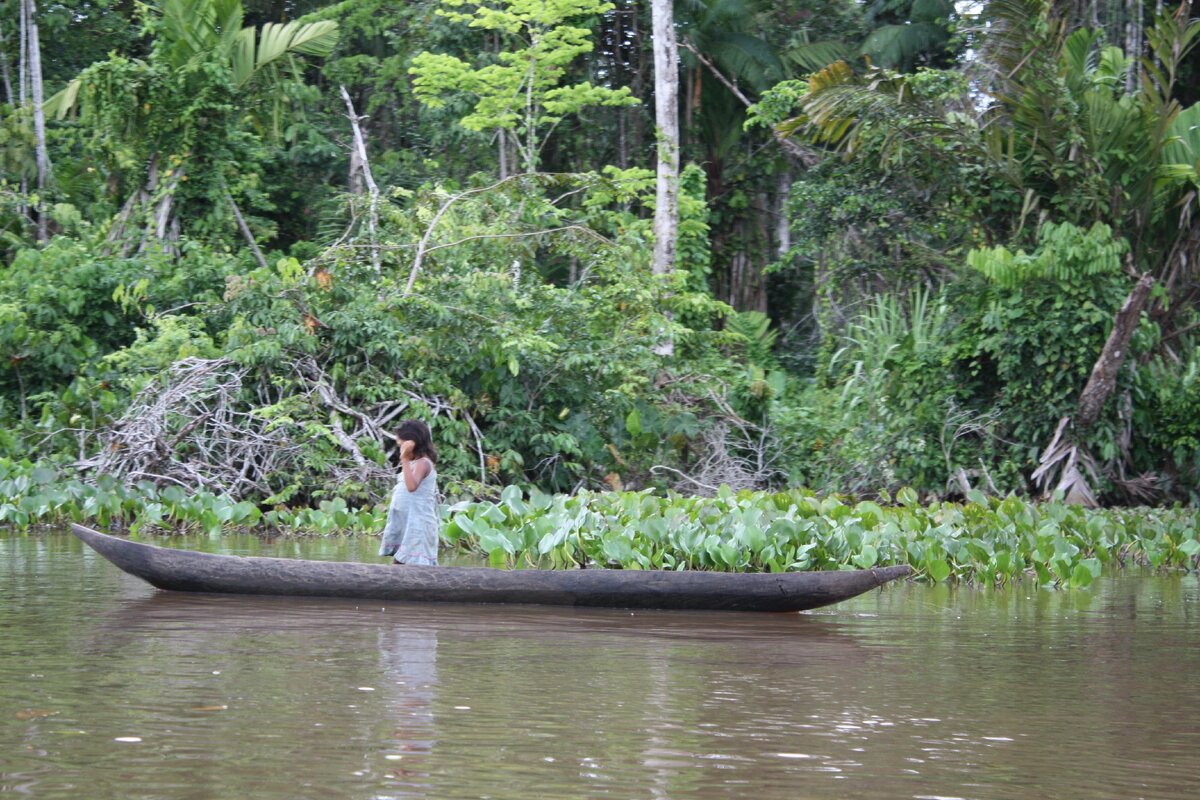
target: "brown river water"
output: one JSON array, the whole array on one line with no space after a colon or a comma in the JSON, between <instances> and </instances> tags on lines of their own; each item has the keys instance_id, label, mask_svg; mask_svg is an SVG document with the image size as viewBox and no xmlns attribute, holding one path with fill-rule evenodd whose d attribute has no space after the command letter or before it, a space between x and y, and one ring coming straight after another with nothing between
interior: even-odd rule
<instances>
[{"instance_id":1,"label":"brown river water","mask_svg":"<svg viewBox=\"0 0 1200 800\"><path fill-rule=\"evenodd\" d=\"M135 800L469 798L1175 798L1200 798L1200 580L1194 575L1121 574L1084 591L969 589L901 582L823 611L783 615L400 604L162 593L118 571L65 533L0 534L0 795ZM370 560L374 541L334 539L271 542L234 538L170 542L217 552Z\"/></svg>"}]
</instances>

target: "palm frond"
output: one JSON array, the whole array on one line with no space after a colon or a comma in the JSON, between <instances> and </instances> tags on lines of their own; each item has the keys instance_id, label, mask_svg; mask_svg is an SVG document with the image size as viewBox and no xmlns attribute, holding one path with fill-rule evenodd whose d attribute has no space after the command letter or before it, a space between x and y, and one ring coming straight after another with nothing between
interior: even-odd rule
<instances>
[{"instance_id":1,"label":"palm frond","mask_svg":"<svg viewBox=\"0 0 1200 800\"><path fill-rule=\"evenodd\" d=\"M977 64L985 65L992 71L991 82L1002 88L1024 69L1039 66L1044 59L1053 54L1047 52L1047 46L1053 42L1060 27L1049 18L1050 3L1045 0L992 0L986 6L985 15L988 25Z\"/></svg>"},{"instance_id":2,"label":"palm frond","mask_svg":"<svg viewBox=\"0 0 1200 800\"><path fill-rule=\"evenodd\" d=\"M922 54L930 52L944 46L949 41L949 35L945 27L935 22L914 22L909 24L899 25L886 25L874 30L860 46L860 52L871 57L873 61L887 67L898 68L910 65Z\"/></svg>"},{"instance_id":3,"label":"palm frond","mask_svg":"<svg viewBox=\"0 0 1200 800\"><path fill-rule=\"evenodd\" d=\"M1103 31L1090 29L1078 29L1067 37L1063 43L1060 61L1068 82L1078 84L1096 72L1100 65L1103 39Z\"/></svg>"},{"instance_id":4,"label":"palm frond","mask_svg":"<svg viewBox=\"0 0 1200 800\"><path fill-rule=\"evenodd\" d=\"M60 120L65 118L75 108L80 90L83 84L82 78L78 77L72 80L61 90L43 102L43 113Z\"/></svg>"},{"instance_id":5,"label":"palm frond","mask_svg":"<svg viewBox=\"0 0 1200 800\"><path fill-rule=\"evenodd\" d=\"M160 7L162 22L162 31L159 43L171 68L180 68L210 53L220 40L214 0L162 0Z\"/></svg>"},{"instance_id":6,"label":"palm frond","mask_svg":"<svg viewBox=\"0 0 1200 800\"><path fill-rule=\"evenodd\" d=\"M797 65L805 72L816 72L837 61L850 61L855 55L853 45L838 41L822 41L820 42L805 42L791 46L783 55L787 60Z\"/></svg>"},{"instance_id":7,"label":"palm frond","mask_svg":"<svg viewBox=\"0 0 1200 800\"><path fill-rule=\"evenodd\" d=\"M338 27L335 21L324 21L309 23L294 21L286 23L266 23L257 37L254 28L245 28L238 33L230 54L230 61L233 72L235 85L240 87L249 81L261 70L279 60L293 54L324 56L329 54L337 43Z\"/></svg>"},{"instance_id":8,"label":"palm frond","mask_svg":"<svg viewBox=\"0 0 1200 800\"><path fill-rule=\"evenodd\" d=\"M1175 117L1170 127L1170 142L1163 148L1162 155L1163 163L1185 164L1195 164L1200 161L1200 102L1182 111Z\"/></svg>"},{"instance_id":9,"label":"palm frond","mask_svg":"<svg viewBox=\"0 0 1200 800\"><path fill-rule=\"evenodd\" d=\"M756 37L739 33L724 33L707 40L702 51L730 78L750 85L761 91L779 79L783 73L782 63L770 46Z\"/></svg>"},{"instance_id":10,"label":"palm frond","mask_svg":"<svg viewBox=\"0 0 1200 800\"><path fill-rule=\"evenodd\" d=\"M894 154L901 145L914 144L919 147L933 146L933 135L957 139L967 148L978 148L977 137L963 136L941 109L931 106L913 95L904 76L874 67L862 76L856 75L849 65L842 61L834 63L810 77L808 94L800 101L804 116L787 121L777 128L782 135L789 135L804 130L813 141L843 148L849 152L854 151L860 137L867 131L881 138L884 154Z\"/></svg>"}]
</instances>

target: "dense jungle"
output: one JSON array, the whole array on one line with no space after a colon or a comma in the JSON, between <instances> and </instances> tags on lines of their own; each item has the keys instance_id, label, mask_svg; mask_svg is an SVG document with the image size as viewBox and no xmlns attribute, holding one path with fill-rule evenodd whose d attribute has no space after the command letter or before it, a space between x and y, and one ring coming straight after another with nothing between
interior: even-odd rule
<instances>
[{"instance_id":1,"label":"dense jungle","mask_svg":"<svg viewBox=\"0 0 1200 800\"><path fill-rule=\"evenodd\" d=\"M118 486L225 497L221 521L319 507L353 513L383 500L396 475L392 423L413 416L432 426L448 499L497 499L506 485L554 494L652 489L690 495L782 490L880 502L1052 497L1086 506L1193 505L1200 496L1200 213L1200 26L1191 3L901 0L487 0L352 0L331 4L309 0L0 0L0 463L8 488L2 521L24 525L47 509L15 500L39 486Z\"/></svg>"}]
</instances>

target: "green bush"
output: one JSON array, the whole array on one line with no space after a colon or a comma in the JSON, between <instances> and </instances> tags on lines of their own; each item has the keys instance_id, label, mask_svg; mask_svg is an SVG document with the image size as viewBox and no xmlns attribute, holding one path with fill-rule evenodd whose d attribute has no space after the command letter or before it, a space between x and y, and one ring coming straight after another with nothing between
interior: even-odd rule
<instances>
[{"instance_id":1,"label":"green bush","mask_svg":"<svg viewBox=\"0 0 1200 800\"><path fill-rule=\"evenodd\" d=\"M1193 504L1200 504L1200 356L1193 351L1190 359L1179 366L1158 359L1139 368L1133 392L1133 413L1132 424L1138 433L1135 463L1145 471L1165 480L1168 488L1185 497Z\"/></svg>"}]
</instances>

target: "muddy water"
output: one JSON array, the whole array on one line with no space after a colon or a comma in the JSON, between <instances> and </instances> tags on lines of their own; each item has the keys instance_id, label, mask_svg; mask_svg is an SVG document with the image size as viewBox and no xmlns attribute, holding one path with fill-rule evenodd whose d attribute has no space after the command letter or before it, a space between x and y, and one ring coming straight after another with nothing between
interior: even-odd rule
<instances>
[{"instance_id":1,"label":"muddy water","mask_svg":"<svg viewBox=\"0 0 1200 800\"><path fill-rule=\"evenodd\" d=\"M1123 575L1084 592L964 590L902 583L824 611L793 615L558 610L529 607L431 606L166 594L122 574L65 534L0 535L0 792L44 798L281 798L805 798L1200 798L1200 583L1195 576ZM333 539L269 544L247 539L177 543L225 552L368 560L372 543Z\"/></svg>"}]
</instances>

